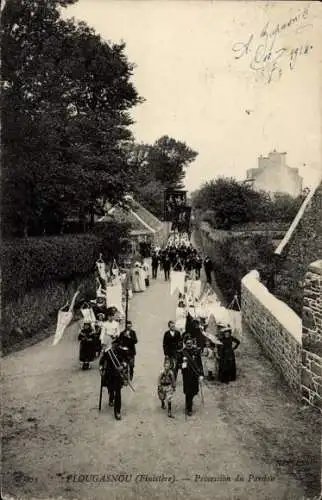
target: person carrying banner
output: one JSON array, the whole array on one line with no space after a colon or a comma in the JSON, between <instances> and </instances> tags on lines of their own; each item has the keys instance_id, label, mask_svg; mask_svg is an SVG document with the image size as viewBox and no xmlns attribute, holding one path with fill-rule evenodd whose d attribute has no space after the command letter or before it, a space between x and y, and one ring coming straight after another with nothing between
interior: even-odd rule
<instances>
[{"instance_id":1,"label":"person carrying banner","mask_svg":"<svg viewBox=\"0 0 322 500\"><path fill-rule=\"evenodd\" d=\"M176 378L177 378L178 368L178 354L182 347L182 343L180 331L176 330L174 321L169 321L168 324L169 329L164 333L163 340L163 351L165 357L169 358L171 368L174 372Z\"/></svg>"},{"instance_id":2,"label":"person carrying banner","mask_svg":"<svg viewBox=\"0 0 322 500\"><path fill-rule=\"evenodd\" d=\"M84 322L83 326L78 336L78 340L80 341L79 360L82 364L82 369L86 370L90 368L90 363L95 360L96 355L96 351L95 332L90 322Z\"/></svg>"},{"instance_id":3,"label":"person carrying banner","mask_svg":"<svg viewBox=\"0 0 322 500\"><path fill-rule=\"evenodd\" d=\"M119 345L123 347L127 347L128 351L129 369L130 380L133 380L135 362L136 350L136 345L138 342L136 331L132 329L132 322L128 320L126 324L126 328L120 334L118 340Z\"/></svg>"},{"instance_id":4,"label":"person carrying banner","mask_svg":"<svg viewBox=\"0 0 322 500\"><path fill-rule=\"evenodd\" d=\"M173 418L172 409L172 398L176 388L176 378L174 372L171 368L171 364L169 359L167 356L164 361L164 368L159 376L158 380L158 384L157 388L158 396L161 402L161 408L164 409L166 408L165 403L166 401L168 412L168 417Z\"/></svg>"},{"instance_id":5,"label":"person carrying banner","mask_svg":"<svg viewBox=\"0 0 322 500\"><path fill-rule=\"evenodd\" d=\"M204 373L199 348L194 347L192 339L188 337L185 342L185 345L182 351L182 357L181 368L183 380L183 391L185 395L185 411L188 416L192 416L193 398L199 393L199 384L203 379Z\"/></svg>"},{"instance_id":6,"label":"person carrying banner","mask_svg":"<svg viewBox=\"0 0 322 500\"><path fill-rule=\"evenodd\" d=\"M99 363L101 375L101 382L102 386L107 388L109 396L109 406L114 406L114 415L116 420L121 420L121 388L128 384L128 352L126 347L121 347L116 340L110 348L105 350L101 358Z\"/></svg>"}]
</instances>

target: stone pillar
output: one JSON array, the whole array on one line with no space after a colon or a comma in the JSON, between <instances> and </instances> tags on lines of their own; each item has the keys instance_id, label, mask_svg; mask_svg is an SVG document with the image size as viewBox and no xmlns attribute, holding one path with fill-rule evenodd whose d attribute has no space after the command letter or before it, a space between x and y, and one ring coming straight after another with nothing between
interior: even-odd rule
<instances>
[{"instance_id":1,"label":"stone pillar","mask_svg":"<svg viewBox=\"0 0 322 500\"><path fill-rule=\"evenodd\" d=\"M322 411L322 315L322 260L318 260L310 265L305 277L302 323L302 372L301 383L302 401L318 408Z\"/></svg>"}]
</instances>

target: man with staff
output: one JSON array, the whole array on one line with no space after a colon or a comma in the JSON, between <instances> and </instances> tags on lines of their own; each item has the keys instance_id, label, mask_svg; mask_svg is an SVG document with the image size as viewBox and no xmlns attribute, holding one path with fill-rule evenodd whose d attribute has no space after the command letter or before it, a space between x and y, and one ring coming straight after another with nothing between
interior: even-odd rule
<instances>
[{"instance_id":1,"label":"man with staff","mask_svg":"<svg viewBox=\"0 0 322 500\"><path fill-rule=\"evenodd\" d=\"M99 363L101 374L101 385L99 406L99 410L101 409L102 391L103 387L107 388L109 396L109 406L114 407L114 415L116 420L121 420L121 391L122 387L128 385L133 389L129 381L128 374L129 371L128 366L129 361L128 356L128 348L120 345L119 344L118 340L115 340L110 348L105 350L102 355Z\"/></svg>"},{"instance_id":2,"label":"man with staff","mask_svg":"<svg viewBox=\"0 0 322 500\"><path fill-rule=\"evenodd\" d=\"M199 392L199 384L202 382L204 373L200 352L200 350L194 346L193 340L191 337L187 337L181 355L181 368L183 380L183 391L185 395L185 407L186 415L190 416L192 415L193 399Z\"/></svg>"}]
</instances>

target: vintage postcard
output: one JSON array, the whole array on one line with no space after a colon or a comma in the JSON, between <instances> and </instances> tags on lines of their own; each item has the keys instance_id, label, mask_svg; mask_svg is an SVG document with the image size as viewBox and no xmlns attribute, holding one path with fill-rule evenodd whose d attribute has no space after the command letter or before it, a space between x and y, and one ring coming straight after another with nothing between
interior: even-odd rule
<instances>
[{"instance_id":1,"label":"vintage postcard","mask_svg":"<svg viewBox=\"0 0 322 500\"><path fill-rule=\"evenodd\" d=\"M2 419L2 495L3 499L94 500L318 500L321 496L322 315L322 5L321 1L137 0L5 0L1 7L2 138L1 255Z\"/></svg>"}]
</instances>

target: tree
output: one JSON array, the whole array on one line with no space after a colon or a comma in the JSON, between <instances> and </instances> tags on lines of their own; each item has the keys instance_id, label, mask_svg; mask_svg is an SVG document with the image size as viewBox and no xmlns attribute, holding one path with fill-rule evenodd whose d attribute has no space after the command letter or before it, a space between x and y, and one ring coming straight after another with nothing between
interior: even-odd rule
<instances>
[{"instance_id":1,"label":"tree","mask_svg":"<svg viewBox=\"0 0 322 500\"><path fill-rule=\"evenodd\" d=\"M128 178L133 193L138 201L159 218L163 218L164 191L168 188L172 188L179 189L183 187L182 182L185 176L185 168L196 158L197 154L185 144L167 136L159 138L153 145L142 143L137 144L133 141L127 144Z\"/></svg>"},{"instance_id":2,"label":"tree","mask_svg":"<svg viewBox=\"0 0 322 500\"><path fill-rule=\"evenodd\" d=\"M252 222L266 222L270 221L285 222L291 222L294 218L304 198L304 195L294 198L284 193L276 193L273 197L264 191L256 191L247 184L241 183L232 178L226 178L222 177L205 183L201 188L192 194L192 203L195 210L203 213L203 218L219 229L228 229L237 224Z\"/></svg>"},{"instance_id":3,"label":"tree","mask_svg":"<svg viewBox=\"0 0 322 500\"><path fill-rule=\"evenodd\" d=\"M85 220L88 214L93 218L98 199L119 200L127 187L127 158L123 147L131 138L129 127L132 122L128 109L142 101L130 80L135 67L126 60L124 44L107 44L86 24L60 18L59 8L75 2L72 0L7 0L2 13L3 39L3 126L2 133L3 155L3 188L2 213L7 233L20 235L27 234L34 228L38 233L59 231L64 219L72 209L77 209L81 218Z\"/></svg>"},{"instance_id":4,"label":"tree","mask_svg":"<svg viewBox=\"0 0 322 500\"><path fill-rule=\"evenodd\" d=\"M292 221L296 215L302 203L304 198L302 195L295 198L287 194L283 193L276 193L272 201L271 216L272 220L288 221Z\"/></svg>"},{"instance_id":5,"label":"tree","mask_svg":"<svg viewBox=\"0 0 322 500\"><path fill-rule=\"evenodd\" d=\"M185 175L184 169L188 167L196 158L198 154L184 143L176 140L167 136L163 136L155 142L150 150L148 160L155 175L155 179L160 182L166 188L181 189L183 186L183 182Z\"/></svg>"}]
</instances>

